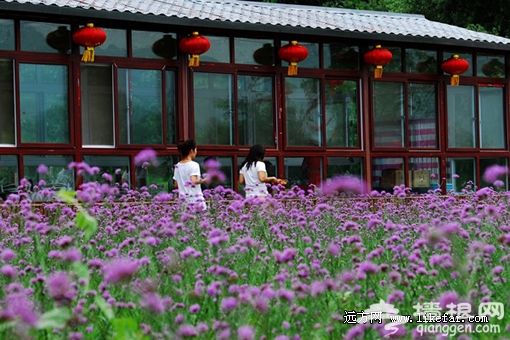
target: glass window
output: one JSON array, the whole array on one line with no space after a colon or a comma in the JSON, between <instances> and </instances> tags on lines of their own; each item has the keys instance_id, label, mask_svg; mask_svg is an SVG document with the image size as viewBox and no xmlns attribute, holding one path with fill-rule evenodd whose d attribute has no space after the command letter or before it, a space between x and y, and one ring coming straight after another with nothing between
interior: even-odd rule
<instances>
[{"instance_id":1,"label":"glass window","mask_svg":"<svg viewBox=\"0 0 510 340\"><path fill-rule=\"evenodd\" d=\"M158 70L152 70L130 69L119 68L118 73L118 100L119 122L119 139L121 144L163 144L162 131L162 94L161 90L162 84L162 73Z\"/></svg>"},{"instance_id":2,"label":"glass window","mask_svg":"<svg viewBox=\"0 0 510 340\"><path fill-rule=\"evenodd\" d=\"M438 67L437 64L437 55L436 51L421 50L415 49L406 49L406 71L409 73L434 74L437 74Z\"/></svg>"},{"instance_id":3,"label":"glass window","mask_svg":"<svg viewBox=\"0 0 510 340\"><path fill-rule=\"evenodd\" d=\"M427 193L430 189L434 190L439 188L439 179L440 175L439 168L439 159L436 157L422 157L418 158L409 158L409 170L408 175L409 181L409 185L414 193Z\"/></svg>"},{"instance_id":4,"label":"glass window","mask_svg":"<svg viewBox=\"0 0 510 340\"><path fill-rule=\"evenodd\" d=\"M133 30L132 33L132 56L135 58L153 58L176 59L177 53L177 41L175 33L165 33Z\"/></svg>"},{"instance_id":5,"label":"glass window","mask_svg":"<svg viewBox=\"0 0 510 340\"><path fill-rule=\"evenodd\" d=\"M195 139L197 144L230 145L234 144L233 130L234 118L233 85L233 75L227 74L223 74L194 72L193 76L194 92L194 111Z\"/></svg>"},{"instance_id":6,"label":"glass window","mask_svg":"<svg viewBox=\"0 0 510 340\"><path fill-rule=\"evenodd\" d=\"M308 52L308 55L306 59L301 62L299 62L298 67L307 68L319 68L319 61L320 63L319 54L319 44L315 43L303 42L297 42L301 45L302 45L307 48Z\"/></svg>"},{"instance_id":7,"label":"glass window","mask_svg":"<svg viewBox=\"0 0 510 340\"><path fill-rule=\"evenodd\" d=\"M159 166L146 166L144 165L136 167L136 187L139 189L146 186L149 192L153 196L161 192L167 192L173 190L173 179L174 165L179 162L179 156L159 156L157 159Z\"/></svg>"},{"instance_id":8,"label":"glass window","mask_svg":"<svg viewBox=\"0 0 510 340\"><path fill-rule=\"evenodd\" d=\"M340 175L347 176L355 176L363 179L363 158L359 157L328 157L327 160L326 173L328 178L332 178Z\"/></svg>"},{"instance_id":9,"label":"glass window","mask_svg":"<svg viewBox=\"0 0 510 340\"><path fill-rule=\"evenodd\" d=\"M311 189L310 184L317 186L320 186L322 182L322 157L307 156L305 157L284 157L284 163L285 179L288 179L288 187L298 186L299 187L306 190Z\"/></svg>"},{"instance_id":10,"label":"glass window","mask_svg":"<svg viewBox=\"0 0 510 340\"><path fill-rule=\"evenodd\" d=\"M493 183L489 183L484 180L484 175L487 169L488 168L494 165L498 165L506 167L508 166L508 162L507 158L480 158L480 169L481 183L481 187L486 187L490 186L496 189L504 190L508 190L508 174L499 177L496 179L502 181L503 186L498 186Z\"/></svg>"},{"instance_id":11,"label":"glass window","mask_svg":"<svg viewBox=\"0 0 510 340\"><path fill-rule=\"evenodd\" d=\"M392 60L388 64L383 67L383 72L402 72L402 49L398 47L384 47L392 53Z\"/></svg>"},{"instance_id":12,"label":"glass window","mask_svg":"<svg viewBox=\"0 0 510 340\"><path fill-rule=\"evenodd\" d=\"M277 158L275 157L264 157L263 163L264 162L266 166L266 168L267 176L271 177L272 176L279 178L277 171L278 168L277 163L278 165ZM238 157L237 159L238 161L237 168L238 174L240 170L242 162L245 160L245 157ZM243 185L239 185L237 189L240 194L244 196L245 194ZM268 187L268 191L272 194L272 191L270 187Z\"/></svg>"},{"instance_id":13,"label":"glass window","mask_svg":"<svg viewBox=\"0 0 510 340\"><path fill-rule=\"evenodd\" d=\"M447 186L447 191L452 190L457 193L473 191L476 184L476 175L475 158L447 158L447 176L446 180Z\"/></svg>"},{"instance_id":14,"label":"glass window","mask_svg":"<svg viewBox=\"0 0 510 340\"><path fill-rule=\"evenodd\" d=\"M274 110L273 95L273 77L247 76L240 75L238 78L238 105L239 115L238 119L239 125L238 131L239 135L239 143L242 145L252 145L256 144L267 145L274 145L274 123L273 114Z\"/></svg>"},{"instance_id":15,"label":"glass window","mask_svg":"<svg viewBox=\"0 0 510 340\"><path fill-rule=\"evenodd\" d=\"M501 78L505 78L505 61L503 55L490 55L479 53L476 55L477 61L477 75L482 77Z\"/></svg>"},{"instance_id":16,"label":"glass window","mask_svg":"<svg viewBox=\"0 0 510 340\"><path fill-rule=\"evenodd\" d=\"M393 193L393 187L405 184L404 162L402 158L373 158L372 161L372 188L375 190L388 192Z\"/></svg>"},{"instance_id":17,"label":"glass window","mask_svg":"<svg viewBox=\"0 0 510 340\"><path fill-rule=\"evenodd\" d=\"M448 135L448 146L455 148L471 148L475 146L475 114L474 91L474 87L470 86L453 86L447 85Z\"/></svg>"},{"instance_id":18,"label":"glass window","mask_svg":"<svg viewBox=\"0 0 510 340\"><path fill-rule=\"evenodd\" d=\"M120 185L125 183L130 184L130 161L128 156L117 156L87 155L83 155L83 162L87 163L91 167L98 166L100 170L96 175L91 175L87 173L83 173L83 182L89 182L96 181L100 183L108 183L106 178L102 177L105 173L112 176L113 182Z\"/></svg>"},{"instance_id":19,"label":"glass window","mask_svg":"<svg viewBox=\"0 0 510 340\"><path fill-rule=\"evenodd\" d=\"M359 117L358 112L358 86L356 81L337 79L327 79L325 95L326 103L325 109L326 113L326 145L329 147L359 147L358 126Z\"/></svg>"},{"instance_id":20,"label":"glass window","mask_svg":"<svg viewBox=\"0 0 510 340\"><path fill-rule=\"evenodd\" d=\"M408 116L409 146L413 148L437 148L436 113L437 108L436 99L436 88L434 84L424 84L410 83L408 86Z\"/></svg>"},{"instance_id":21,"label":"glass window","mask_svg":"<svg viewBox=\"0 0 510 340\"><path fill-rule=\"evenodd\" d=\"M114 146L114 128L112 70L110 66L98 65L90 65L83 63L81 65L81 99L82 121L82 133L83 145L95 145Z\"/></svg>"},{"instance_id":22,"label":"glass window","mask_svg":"<svg viewBox=\"0 0 510 340\"><path fill-rule=\"evenodd\" d=\"M43 52L68 54L71 49L71 36L70 25L65 25L27 21L20 21L21 39L21 50L31 52Z\"/></svg>"},{"instance_id":23,"label":"glass window","mask_svg":"<svg viewBox=\"0 0 510 340\"><path fill-rule=\"evenodd\" d=\"M166 109L167 117L166 115L167 133L167 143L171 144L175 144L177 142L176 138L177 134L176 113L176 77L174 71L165 71L166 83L165 81L166 91Z\"/></svg>"},{"instance_id":24,"label":"glass window","mask_svg":"<svg viewBox=\"0 0 510 340\"><path fill-rule=\"evenodd\" d=\"M68 75L67 66L59 65L19 64L20 80L20 102L21 124L21 141L24 143L70 143L69 126L68 85Z\"/></svg>"},{"instance_id":25,"label":"glass window","mask_svg":"<svg viewBox=\"0 0 510 340\"><path fill-rule=\"evenodd\" d=\"M498 87L479 87L480 131L480 148L505 148L505 143L504 104L503 98L504 94L504 88Z\"/></svg>"},{"instance_id":26,"label":"glass window","mask_svg":"<svg viewBox=\"0 0 510 340\"><path fill-rule=\"evenodd\" d=\"M15 48L15 33L14 20L2 19L0 19L0 50L14 50Z\"/></svg>"},{"instance_id":27,"label":"glass window","mask_svg":"<svg viewBox=\"0 0 510 340\"><path fill-rule=\"evenodd\" d=\"M14 114L15 110L14 93L13 62L10 60L0 60L0 108L1 106L0 115L0 144L5 144L14 145L16 140L15 137L15 125Z\"/></svg>"},{"instance_id":28,"label":"glass window","mask_svg":"<svg viewBox=\"0 0 510 340\"><path fill-rule=\"evenodd\" d=\"M270 66L274 66L274 56L275 56L273 43L271 42L267 42L269 43L263 43L261 47L255 50L253 54L253 58L256 63L261 65Z\"/></svg>"},{"instance_id":29,"label":"glass window","mask_svg":"<svg viewBox=\"0 0 510 340\"><path fill-rule=\"evenodd\" d=\"M4 200L11 194L18 192L19 179L18 170L18 163L17 156L13 155L0 155L0 198Z\"/></svg>"},{"instance_id":30,"label":"glass window","mask_svg":"<svg viewBox=\"0 0 510 340\"><path fill-rule=\"evenodd\" d=\"M222 157L200 156L196 156L195 161L201 165L201 174L208 172L204 165L205 160L210 158L214 158L221 164L220 171L224 173L225 177L225 182L218 184L226 188L233 188L233 161L232 157ZM202 189L212 188L212 186L208 185L204 185ZM200 149L197 151L200 152Z\"/></svg>"},{"instance_id":31,"label":"glass window","mask_svg":"<svg viewBox=\"0 0 510 340\"><path fill-rule=\"evenodd\" d=\"M285 77L286 108L286 125L287 145L292 146L322 146L321 102L320 99L320 80L311 78Z\"/></svg>"},{"instance_id":32,"label":"glass window","mask_svg":"<svg viewBox=\"0 0 510 340\"><path fill-rule=\"evenodd\" d=\"M474 69L473 66L473 55L470 53L459 53L451 51L446 52L446 50L443 54L444 61L450 58L454 55L458 55L460 58L464 59L469 63L469 67L467 71L460 76L473 76Z\"/></svg>"},{"instance_id":33,"label":"glass window","mask_svg":"<svg viewBox=\"0 0 510 340\"><path fill-rule=\"evenodd\" d=\"M404 142L405 115L404 108L404 90L403 83L383 82L374 82L374 147L404 147Z\"/></svg>"},{"instance_id":34,"label":"glass window","mask_svg":"<svg viewBox=\"0 0 510 340\"><path fill-rule=\"evenodd\" d=\"M266 56L262 58L262 60L259 59L259 54L255 52L266 44L273 45L273 40L265 39L236 38L234 39L235 51L235 63L240 64L260 64L261 61L268 62L268 57ZM257 57L258 61L254 58Z\"/></svg>"},{"instance_id":35,"label":"glass window","mask_svg":"<svg viewBox=\"0 0 510 340\"><path fill-rule=\"evenodd\" d=\"M73 156L63 155L26 155L23 157L24 169L24 177L34 185L38 184L40 180L44 180L46 183L46 187L63 188L67 190L73 190L75 187L75 183L74 170L67 167L73 160ZM38 168L41 164L45 165L48 170L44 173L38 173Z\"/></svg>"},{"instance_id":36,"label":"glass window","mask_svg":"<svg viewBox=\"0 0 510 340\"><path fill-rule=\"evenodd\" d=\"M228 37L207 36L211 44L210 49L205 53L200 56L200 60L206 62L215 62L230 63L230 43Z\"/></svg>"},{"instance_id":37,"label":"glass window","mask_svg":"<svg viewBox=\"0 0 510 340\"><path fill-rule=\"evenodd\" d=\"M344 44L334 43L328 43L323 45L324 53L324 67L327 69L350 70L359 70L359 47Z\"/></svg>"},{"instance_id":38,"label":"glass window","mask_svg":"<svg viewBox=\"0 0 510 340\"><path fill-rule=\"evenodd\" d=\"M127 57L127 39L126 30L105 28L101 27L105 32L107 37L105 42L102 45L95 47L95 56L112 56ZM82 46L81 47L80 51L82 55L84 50Z\"/></svg>"}]
</instances>

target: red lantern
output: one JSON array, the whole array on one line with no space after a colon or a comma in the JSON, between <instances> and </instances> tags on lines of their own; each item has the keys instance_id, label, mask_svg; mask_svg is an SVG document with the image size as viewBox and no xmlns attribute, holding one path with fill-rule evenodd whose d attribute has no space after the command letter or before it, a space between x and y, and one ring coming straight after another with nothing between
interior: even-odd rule
<instances>
[{"instance_id":1,"label":"red lantern","mask_svg":"<svg viewBox=\"0 0 510 340\"><path fill-rule=\"evenodd\" d=\"M199 58L200 55L208 51L210 47L210 41L206 37L202 36L197 32L193 32L191 36L185 37L179 41L179 45L180 49L184 52L191 55L189 62L189 66L199 66L200 59Z\"/></svg>"},{"instance_id":2,"label":"red lantern","mask_svg":"<svg viewBox=\"0 0 510 340\"><path fill-rule=\"evenodd\" d=\"M364 61L369 64L374 66L374 78L381 78L383 71L383 66L389 63L392 59L392 54L389 50L381 48L381 45L377 45L372 49L364 54Z\"/></svg>"},{"instance_id":3,"label":"red lantern","mask_svg":"<svg viewBox=\"0 0 510 340\"><path fill-rule=\"evenodd\" d=\"M94 52L94 48L103 44L106 40L106 33L102 29L95 27L93 23L88 23L86 27L81 28L73 34L73 39L75 43L85 48L85 50L81 60L84 62L93 62L95 54Z\"/></svg>"},{"instance_id":4,"label":"red lantern","mask_svg":"<svg viewBox=\"0 0 510 340\"><path fill-rule=\"evenodd\" d=\"M452 75L449 83L453 86L458 86L460 82L460 78L459 75L466 72L469 68L469 64L467 60L459 57L459 55L453 55L452 57L446 60L442 63L441 67L443 71Z\"/></svg>"},{"instance_id":5,"label":"red lantern","mask_svg":"<svg viewBox=\"0 0 510 340\"><path fill-rule=\"evenodd\" d=\"M288 76L297 75L298 63L306 59L308 55L308 51L306 47L297 43L297 41L292 41L286 45L281 47L278 52L278 56L283 60L289 62L288 69Z\"/></svg>"}]
</instances>

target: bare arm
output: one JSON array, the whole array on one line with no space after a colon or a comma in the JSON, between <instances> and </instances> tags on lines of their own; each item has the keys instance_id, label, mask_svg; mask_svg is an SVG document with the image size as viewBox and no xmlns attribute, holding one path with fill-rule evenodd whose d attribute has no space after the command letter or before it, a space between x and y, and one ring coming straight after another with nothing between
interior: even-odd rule
<instances>
[{"instance_id":1,"label":"bare arm","mask_svg":"<svg viewBox=\"0 0 510 340\"><path fill-rule=\"evenodd\" d=\"M174 180L174 188L177 189L178 189L178 184L176 180Z\"/></svg>"},{"instance_id":2,"label":"bare arm","mask_svg":"<svg viewBox=\"0 0 510 340\"><path fill-rule=\"evenodd\" d=\"M207 180L204 178L200 178L196 175L190 177L190 181L196 185L204 183Z\"/></svg>"},{"instance_id":3,"label":"bare arm","mask_svg":"<svg viewBox=\"0 0 510 340\"><path fill-rule=\"evenodd\" d=\"M268 177L265 171L259 171L258 173L258 177L260 181L260 182L265 183L271 183L276 184L278 183L278 179L275 177Z\"/></svg>"},{"instance_id":4,"label":"bare arm","mask_svg":"<svg viewBox=\"0 0 510 340\"><path fill-rule=\"evenodd\" d=\"M245 183L245 179L243 174L239 174L239 184L244 185Z\"/></svg>"}]
</instances>

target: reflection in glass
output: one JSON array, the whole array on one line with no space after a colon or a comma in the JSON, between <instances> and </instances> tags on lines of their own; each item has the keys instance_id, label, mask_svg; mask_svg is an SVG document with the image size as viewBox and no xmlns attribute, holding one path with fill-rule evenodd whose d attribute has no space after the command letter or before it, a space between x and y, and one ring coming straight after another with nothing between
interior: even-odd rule
<instances>
[{"instance_id":1,"label":"reflection in glass","mask_svg":"<svg viewBox=\"0 0 510 340\"><path fill-rule=\"evenodd\" d=\"M363 178L363 158L359 157L328 157L327 160L326 172L327 178L333 178L337 176L355 176L359 178Z\"/></svg>"},{"instance_id":2,"label":"reflection in glass","mask_svg":"<svg viewBox=\"0 0 510 340\"><path fill-rule=\"evenodd\" d=\"M66 25L27 21L20 21L21 43L21 50L30 52L69 53L71 46L71 42L70 25Z\"/></svg>"},{"instance_id":3,"label":"reflection in glass","mask_svg":"<svg viewBox=\"0 0 510 340\"><path fill-rule=\"evenodd\" d=\"M505 148L505 135L504 112L504 105L503 100L504 92L504 88L498 87L479 87L479 106L480 110L479 114L480 118L480 148Z\"/></svg>"},{"instance_id":4,"label":"reflection in glass","mask_svg":"<svg viewBox=\"0 0 510 340\"><path fill-rule=\"evenodd\" d=\"M14 101L14 87L13 66L13 62L10 60L0 60L0 123L0 144L4 144L15 145L15 132L14 109L15 106Z\"/></svg>"},{"instance_id":5,"label":"reflection in glass","mask_svg":"<svg viewBox=\"0 0 510 340\"><path fill-rule=\"evenodd\" d=\"M82 62L80 75L81 85L81 102L82 124L82 141L83 145L95 145L114 146L114 129L113 96L112 71L110 66L98 65L88 65Z\"/></svg>"},{"instance_id":6,"label":"reflection in glass","mask_svg":"<svg viewBox=\"0 0 510 340\"><path fill-rule=\"evenodd\" d=\"M447 186L447 191L452 190L457 193L465 192L465 191L469 192L474 190L476 185L476 175L475 158L447 158L446 164L447 168L447 176L446 180Z\"/></svg>"},{"instance_id":7,"label":"reflection in glass","mask_svg":"<svg viewBox=\"0 0 510 340\"><path fill-rule=\"evenodd\" d=\"M264 43L262 47L258 48L254 53L253 58L257 64L268 66L274 66L274 48L272 44L270 43Z\"/></svg>"},{"instance_id":8,"label":"reflection in glass","mask_svg":"<svg viewBox=\"0 0 510 340\"><path fill-rule=\"evenodd\" d=\"M408 123L409 139L410 147L415 148L437 148L436 115L437 106L436 103L436 88L434 84L424 84L410 83L408 86L408 112L409 118Z\"/></svg>"},{"instance_id":9,"label":"reflection in glass","mask_svg":"<svg viewBox=\"0 0 510 340\"><path fill-rule=\"evenodd\" d=\"M23 155L24 169L24 177L34 185L38 184L40 180L44 180L46 183L46 187L63 188L67 190L74 190L75 186L74 169L68 169L68 165L73 161L73 157L65 155ZM38 173L37 168L42 164L47 167L48 171L44 173Z\"/></svg>"},{"instance_id":10,"label":"reflection in glass","mask_svg":"<svg viewBox=\"0 0 510 340\"><path fill-rule=\"evenodd\" d=\"M167 123L167 143L172 144L176 143L177 128L176 119L176 94L175 75L175 71L165 71L166 83L165 82L166 90L166 109L167 117L166 115Z\"/></svg>"},{"instance_id":11,"label":"reflection in glass","mask_svg":"<svg viewBox=\"0 0 510 340\"><path fill-rule=\"evenodd\" d=\"M272 90L273 77L268 77L248 76L238 75L238 93L239 127L238 131L239 135L239 143L242 145L251 145L257 144L266 145L274 145L274 123L273 116L274 108Z\"/></svg>"},{"instance_id":12,"label":"reflection in glass","mask_svg":"<svg viewBox=\"0 0 510 340\"><path fill-rule=\"evenodd\" d=\"M285 173L284 177L288 182L287 187L299 186L301 188L306 190L311 189L310 184L317 186L320 186L322 182L322 157L306 156L308 157L284 157L284 171Z\"/></svg>"},{"instance_id":13,"label":"reflection in glass","mask_svg":"<svg viewBox=\"0 0 510 340\"><path fill-rule=\"evenodd\" d=\"M121 185L125 183L130 184L130 171L129 156L113 156L91 155L83 155L83 162L87 163L91 167L97 167L101 170L95 175L91 175L87 173L83 173L83 183L96 181L99 183L109 183L103 174L107 174L111 176L113 181L111 184L117 184Z\"/></svg>"},{"instance_id":14,"label":"reflection in glass","mask_svg":"<svg viewBox=\"0 0 510 340\"><path fill-rule=\"evenodd\" d=\"M419 158L409 158L409 171L408 175L409 181L409 185L414 193L427 193L430 189L434 190L439 188L440 179L439 164L439 159L436 157L421 157Z\"/></svg>"},{"instance_id":15,"label":"reflection in glass","mask_svg":"<svg viewBox=\"0 0 510 340\"><path fill-rule=\"evenodd\" d=\"M70 143L69 124L68 83L67 66L59 65L25 64L19 64L20 76L20 102L21 124L21 141L24 143Z\"/></svg>"},{"instance_id":16,"label":"reflection in glass","mask_svg":"<svg viewBox=\"0 0 510 340\"><path fill-rule=\"evenodd\" d=\"M470 53L459 53L451 51L446 52L446 50L443 54L444 61L445 60L446 60L454 56L454 55L458 55L460 58L464 59L469 63L469 67L467 71L461 75L464 76L473 76L474 69L473 66L473 55Z\"/></svg>"},{"instance_id":17,"label":"reflection in glass","mask_svg":"<svg viewBox=\"0 0 510 340\"><path fill-rule=\"evenodd\" d=\"M402 158L373 158L372 161L372 188L375 190L388 192L393 194L395 186L399 186L405 183L404 162Z\"/></svg>"},{"instance_id":18,"label":"reflection in glass","mask_svg":"<svg viewBox=\"0 0 510 340\"><path fill-rule=\"evenodd\" d=\"M438 67L437 64L437 55L436 51L423 50L413 49L406 49L406 71L409 73L434 74L437 74Z\"/></svg>"},{"instance_id":19,"label":"reflection in glass","mask_svg":"<svg viewBox=\"0 0 510 340\"><path fill-rule=\"evenodd\" d=\"M285 77L286 109L286 125L287 145L292 146L322 146L322 133L321 114L320 91L320 80L311 78Z\"/></svg>"},{"instance_id":20,"label":"reflection in glass","mask_svg":"<svg viewBox=\"0 0 510 340\"><path fill-rule=\"evenodd\" d=\"M390 82L374 82L374 143L375 147L404 147L404 133L405 121L403 84Z\"/></svg>"},{"instance_id":21,"label":"reflection in glass","mask_svg":"<svg viewBox=\"0 0 510 340\"><path fill-rule=\"evenodd\" d=\"M501 78L505 78L505 60L503 55L488 55L480 53L477 53L476 57L477 61L477 75L482 77Z\"/></svg>"},{"instance_id":22,"label":"reflection in glass","mask_svg":"<svg viewBox=\"0 0 510 340\"><path fill-rule=\"evenodd\" d=\"M268 44L273 45L273 40L265 39L236 38L234 39L235 51L235 63L240 64L250 64L255 65L259 64L254 57L255 52L262 46Z\"/></svg>"},{"instance_id":23,"label":"reflection in glass","mask_svg":"<svg viewBox=\"0 0 510 340\"><path fill-rule=\"evenodd\" d=\"M234 144L233 130L234 119L233 86L233 75L228 74L224 74L193 72L194 96L194 109L195 139L197 144L230 145Z\"/></svg>"},{"instance_id":24,"label":"reflection in glass","mask_svg":"<svg viewBox=\"0 0 510 340\"><path fill-rule=\"evenodd\" d=\"M118 74L118 96L119 124L120 144L163 144L162 131L162 100L161 85L162 87L161 71L157 70L124 69L119 67Z\"/></svg>"},{"instance_id":25,"label":"reflection in glass","mask_svg":"<svg viewBox=\"0 0 510 340\"><path fill-rule=\"evenodd\" d=\"M384 47L392 53L392 57L391 62L384 66L384 72L402 72L402 49L399 47Z\"/></svg>"},{"instance_id":26,"label":"reflection in glass","mask_svg":"<svg viewBox=\"0 0 510 340\"><path fill-rule=\"evenodd\" d=\"M12 193L16 194L18 191L19 180L17 156L13 155L0 155L0 199L4 200Z\"/></svg>"},{"instance_id":27,"label":"reflection in glass","mask_svg":"<svg viewBox=\"0 0 510 340\"><path fill-rule=\"evenodd\" d=\"M153 196L161 192L167 192L173 190L173 179L174 165L179 162L179 156L159 156L157 158L158 166L153 166L145 164L136 167L136 187L139 189L146 187L149 193Z\"/></svg>"},{"instance_id":28,"label":"reflection in glass","mask_svg":"<svg viewBox=\"0 0 510 340\"><path fill-rule=\"evenodd\" d=\"M475 113L474 92L475 90L473 86L453 86L447 85L447 104L448 126L448 146L455 148L471 148L475 146Z\"/></svg>"},{"instance_id":29,"label":"reflection in glass","mask_svg":"<svg viewBox=\"0 0 510 340\"><path fill-rule=\"evenodd\" d=\"M229 37L208 36L206 37L210 40L211 45L210 49L205 53L200 56L200 62L213 62L230 63L230 46Z\"/></svg>"},{"instance_id":30,"label":"reflection in glass","mask_svg":"<svg viewBox=\"0 0 510 340\"><path fill-rule=\"evenodd\" d=\"M144 31L132 30L132 56L135 58L153 58L176 59L177 53L177 41L175 33L167 33Z\"/></svg>"},{"instance_id":31,"label":"reflection in glass","mask_svg":"<svg viewBox=\"0 0 510 340\"><path fill-rule=\"evenodd\" d=\"M498 177L497 180L499 180L504 184L500 187L501 183L496 183L496 185L493 183L489 183L484 180L484 175L487 169L492 166L495 165L506 167L508 166L508 162L507 158L480 158L480 169L481 183L481 187L486 187L490 186L497 190L504 190L504 191L508 190L508 174Z\"/></svg>"},{"instance_id":32,"label":"reflection in glass","mask_svg":"<svg viewBox=\"0 0 510 340\"><path fill-rule=\"evenodd\" d=\"M301 45L307 48L308 52L308 55L306 59L300 62L299 63L299 67L302 68L319 68L319 60L320 62L319 53L319 44L317 43L301 42L297 42Z\"/></svg>"},{"instance_id":33,"label":"reflection in glass","mask_svg":"<svg viewBox=\"0 0 510 340\"><path fill-rule=\"evenodd\" d=\"M333 146L350 147L359 147L358 130L358 105L357 101L358 95L357 82L353 81L338 79L327 79L326 83L326 145L329 147Z\"/></svg>"},{"instance_id":34,"label":"reflection in glass","mask_svg":"<svg viewBox=\"0 0 510 340\"><path fill-rule=\"evenodd\" d=\"M14 20L2 19L0 19L0 50L14 50L15 48L15 35Z\"/></svg>"},{"instance_id":35,"label":"reflection in glass","mask_svg":"<svg viewBox=\"0 0 510 340\"><path fill-rule=\"evenodd\" d=\"M332 43L328 44L324 44L324 67L327 69L350 70L359 70L359 47L336 43Z\"/></svg>"},{"instance_id":36,"label":"reflection in glass","mask_svg":"<svg viewBox=\"0 0 510 340\"><path fill-rule=\"evenodd\" d=\"M95 47L95 56L114 56L127 57L127 41L126 30L105 28L101 27L105 32L107 37L107 39L102 45ZM80 49L80 54L82 55L84 50L82 46Z\"/></svg>"},{"instance_id":37,"label":"reflection in glass","mask_svg":"<svg viewBox=\"0 0 510 340\"><path fill-rule=\"evenodd\" d=\"M211 157L218 161L221 165L219 170L225 174L225 181L226 182L219 184L225 188L232 188L233 172L233 161L232 157ZM208 171L204 165L205 160L211 158L210 156L198 156L193 160L200 164L201 170L202 175ZM213 188L207 184L203 186L203 189Z\"/></svg>"}]
</instances>

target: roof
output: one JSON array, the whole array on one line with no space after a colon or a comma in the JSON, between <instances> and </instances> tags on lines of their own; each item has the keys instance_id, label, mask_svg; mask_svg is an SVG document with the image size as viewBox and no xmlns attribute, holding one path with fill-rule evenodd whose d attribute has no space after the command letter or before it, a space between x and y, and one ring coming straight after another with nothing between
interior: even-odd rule
<instances>
[{"instance_id":1,"label":"roof","mask_svg":"<svg viewBox=\"0 0 510 340\"><path fill-rule=\"evenodd\" d=\"M157 23L219 28L234 28L240 30L262 31L295 34L302 34L397 41L415 42L510 50L510 39L500 37L428 20L422 15L401 14L384 12L349 10L337 8L267 3L233 0L0 0L0 10L12 10L64 15L124 20L134 20Z\"/></svg>"}]
</instances>

